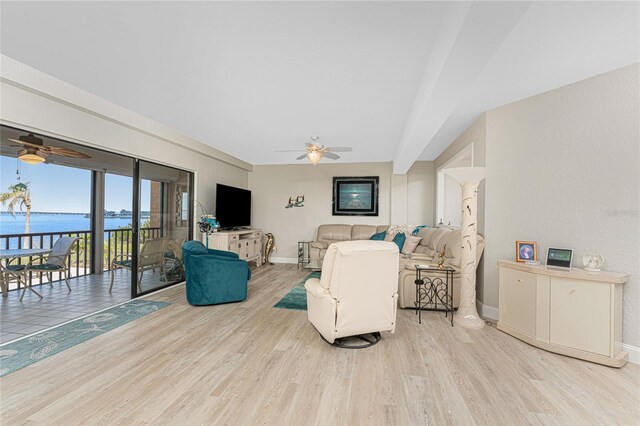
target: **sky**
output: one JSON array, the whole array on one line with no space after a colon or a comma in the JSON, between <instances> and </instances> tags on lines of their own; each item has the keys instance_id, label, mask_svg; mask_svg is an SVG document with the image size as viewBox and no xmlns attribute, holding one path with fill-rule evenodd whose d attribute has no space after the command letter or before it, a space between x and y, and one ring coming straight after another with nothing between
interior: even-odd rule
<instances>
[{"instance_id":1,"label":"sky","mask_svg":"<svg viewBox=\"0 0 640 426\"><path fill-rule=\"evenodd\" d=\"M0 192L6 192L9 186L20 182L24 183L29 182L32 204L32 211L47 212L90 213L91 191L91 171L43 163L35 165L29 165L12 157L0 156ZM105 180L105 210L132 210L132 177L107 174ZM141 186L141 210L146 211L150 210L150 181L143 180ZM18 167L20 172L20 181L18 181L16 171ZM0 205L0 211L6 211L6 206Z\"/></svg>"}]
</instances>

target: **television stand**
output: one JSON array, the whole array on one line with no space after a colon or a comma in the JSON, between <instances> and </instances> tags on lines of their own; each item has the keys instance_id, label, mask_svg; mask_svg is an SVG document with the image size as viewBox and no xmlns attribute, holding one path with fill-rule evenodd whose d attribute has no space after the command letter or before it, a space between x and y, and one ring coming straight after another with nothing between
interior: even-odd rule
<instances>
[{"instance_id":1,"label":"television stand","mask_svg":"<svg viewBox=\"0 0 640 426\"><path fill-rule=\"evenodd\" d=\"M255 261L258 267L262 265L262 233L260 229L239 229L235 230L229 230L219 231L209 235L208 244L208 248L218 250L229 251L238 254L239 258L248 261ZM205 234L203 232L202 239L203 244L206 244Z\"/></svg>"}]
</instances>

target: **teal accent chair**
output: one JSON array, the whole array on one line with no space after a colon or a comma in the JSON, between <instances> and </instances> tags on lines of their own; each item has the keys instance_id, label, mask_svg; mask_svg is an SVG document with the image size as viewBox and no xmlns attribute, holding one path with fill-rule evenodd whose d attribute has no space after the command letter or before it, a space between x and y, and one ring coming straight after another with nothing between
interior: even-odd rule
<instances>
[{"instance_id":1,"label":"teal accent chair","mask_svg":"<svg viewBox=\"0 0 640 426\"><path fill-rule=\"evenodd\" d=\"M238 255L232 252L208 249L200 241L188 241L183 244L182 248L186 277L186 293L187 301L192 305L209 305L242 301L247 298L247 283L251 276L251 272L246 261L239 259Z\"/></svg>"}]
</instances>

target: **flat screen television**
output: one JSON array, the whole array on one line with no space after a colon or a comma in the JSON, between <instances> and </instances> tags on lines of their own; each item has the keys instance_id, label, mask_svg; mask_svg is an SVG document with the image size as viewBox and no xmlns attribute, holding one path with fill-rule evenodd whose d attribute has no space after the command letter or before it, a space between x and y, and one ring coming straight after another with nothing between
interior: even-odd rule
<instances>
[{"instance_id":1,"label":"flat screen television","mask_svg":"<svg viewBox=\"0 0 640 426\"><path fill-rule=\"evenodd\" d=\"M221 184L217 184L216 191L216 219L220 224L221 228L227 228L250 227L251 223L251 191Z\"/></svg>"}]
</instances>

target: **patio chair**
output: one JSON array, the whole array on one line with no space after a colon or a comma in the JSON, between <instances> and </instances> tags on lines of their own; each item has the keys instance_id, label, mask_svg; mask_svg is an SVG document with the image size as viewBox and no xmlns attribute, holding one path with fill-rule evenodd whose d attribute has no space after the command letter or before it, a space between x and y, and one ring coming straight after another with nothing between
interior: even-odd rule
<instances>
[{"instance_id":1,"label":"patio chair","mask_svg":"<svg viewBox=\"0 0 640 426\"><path fill-rule=\"evenodd\" d=\"M164 238L148 239L143 245L138 257L137 270L139 274L138 281L138 291L141 292L141 282L144 271L149 270L161 269L163 277L165 274L165 255L167 240ZM124 269L132 271L132 254L123 254L115 257L111 264L111 281L109 291L111 294L114 283L114 273L116 269Z\"/></svg>"},{"instance_id":2,"label":"patio chair","mask_svg":"<svg viewBox=\"0 0 640 426\"><path fill-rule=\"evenodd\" d=\"M24 276L23 290L19 300L22 301L27 290L30 285L27 276L30 272L34 272L43 273L47 276L50 286L53 287L52 280L52 273L57 272L63 276L66 285L71 292L71 288L68 279L70 271L70 265L67 261L74 244L80 239L76 237L62 237L57 239L47 257L36 259L28 264L24 265L12 265L7 268Z\"/></svg>"},{"instance_id":3,"label":"patio chair","mask_svg":"<svg viewBox=\"0 0 640 426\"><path fill-rule=\"evenodd\" d=\"M185 276L182 252L182 246L185 241L184 239L176 240L168 238L165 250L165 275L163 278L166 282L175 281L173 282L184 281Z\"/></svg>"}]
</instances>

